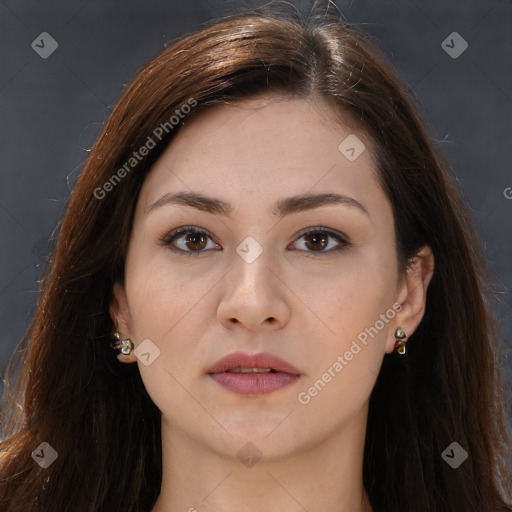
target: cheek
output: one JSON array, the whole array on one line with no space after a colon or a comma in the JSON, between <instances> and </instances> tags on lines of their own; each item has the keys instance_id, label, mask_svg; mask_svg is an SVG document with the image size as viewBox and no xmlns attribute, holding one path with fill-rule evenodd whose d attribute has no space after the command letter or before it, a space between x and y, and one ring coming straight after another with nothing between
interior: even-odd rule
<instances>
[{"instance_id":1,"label":"cheek","mask_svg":"<svg viewBox=\"0 0 512 512\"><path fill-rule=\"evenodd\" d=\"M125 285L129 302L131 329L136 348L143 340L149 339L158 349L158 356L149 366L143 365L142 360L137 362L144 385L150 397L161 411L182 410L190 406L190 397L183 387L188 388L191 366L183 365L184 361L194 362L201 360L202 346L197 342L206 338L203 332L205 328L205 309L207 302L205 292L213 286L215 281L211 276L197 281L197 286L191 283L190 276L186 276L163 258L153 258L135 255L127 262L126 281ZM199 371L199 366L191 369Z\"/></svg>"},{"instance_id":2,"label":"cheek","mask_svg":"<svg viewBox=\"0 0 512 512\"><path fill-rule=\"evenodd\" d=\"M301 293L305 297L305 302L312 305L311 309L317 313L318 322L314 332L325 334L327 339L338 340L338 347L342 348L346 341L355 337L366 328L371 326L393 305L397 276L392 255L388 258L376 256L370 252L361 251L345 258L339 266L339 270L332 272L321 277L315 276L308 279L303 283Z\"/></svg>"},{"instance_id":3,"label":"cheek","mask_svg":"<svg viewBox=\"0 0 512 512\"><path fill-rule=\"evenodd\" d=\"M135 243L135 248L128 256L126 266L126 290L129 303L131 323L132 329L136 338L153 336L164 343L167 336L172 336L172 331L180 327L180 322L191 309L193 305L198 303L213 283L213 277L203 273L202 279L197 282L197 286L191 285L193 278L188 271L184 270L182 264L177 265L171 263L164 250L148 250L138 249Z\"/></svg>"},{"instance_id":4,"label":"cheek","mask_svg":"<svg viewBox=\"0 0 512 512\"><path fill-rule=\"evenodd\" d=\"M157 377L150 372L165 370L178 377L188 370L183 366L183 360L194 361L201 360L205 347L206 340L211 339L206 331L211 325L215 311L215 306L212 302L214 288L222 276L222 270L214 271L205 264L193 261L187 257L183 257L184 263L174 264L164 251L143 251L139 249L129 253L126 266L126 279L125 286L129 304L131 327L135 345L145 339L150 339L160 350L160 356L149 369L139 364L141 374L152 380Z\"/></svg>"},{"instance_id":5,"label":"cheek","mask_svg":"<svg viewBox=\"0 0 512 512\"><path fill-rule=\"evenodd\" d=\"M344 269L322 281L323 286L303 291L314 301L312 309L318 312L318 318L306 341L306 352L313 356L312 370L303 388L320 409L334 403L344 404L338 411L342 414L359 407L366 401L376 380L385 351L385 343L389 329L389 324L395 316L393 305L397 275L392 252L386 257L368 252L358 254L346 259Z\"/></svg>"},{"instance_id":6,"label":"cheek","mask_svg":"<svg viewBox=\"0 0 512 512\"><path fill-rule=\"evenodd\" d=\"M153 388L151 382L157 382L170 377L162 372L166 370L173 374L177 365L177 353L186 356L191 344L186 342L182 331L187 322L187 313L192 307L195 298L181 278L169 267L150 260L145 260L143 265L138 265L139 259L135 256L127 265L125 288L127 293L130 319L130 330L136 348L145 340L149 340L156 346L155 353L159 355L150 366L143 365L142 360L137 362L144 381L148 380L147 387L149 391ZM188 337L193 336L192 332Z\"/></svg>"},{"instance_id":7,"label":"cheek","mask_svg":"<svg viewBox=\"0 0 512 512\"><path fill-rule=\"evenodd\" d=\"M333 333L323 329L311 334L306 343L305 352L311 355L311 366L301 390L302 394L297 397L298 401L313 417L330 417L329 424L336 425L343 423L356 414L367 402L377 378L385 351L385 342L388 330L388 324L380 320L380 316L390 310L392 304L386 304L384 299L375 294L375 283L365 277L364 273L359 276L353 274L344 281L345 288L336 295L337 301L328 300L324 307L326 322Z\"/></svg>"}]
</instances>

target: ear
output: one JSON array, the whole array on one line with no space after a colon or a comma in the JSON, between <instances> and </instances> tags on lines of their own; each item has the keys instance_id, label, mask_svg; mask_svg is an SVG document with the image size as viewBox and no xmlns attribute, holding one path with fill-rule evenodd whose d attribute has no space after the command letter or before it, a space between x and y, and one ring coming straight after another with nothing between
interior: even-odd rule
<instances>
[{"instance_id":1,"label":"ear","mask_svg":"<svg viewBox=\"0 0 512 512\"><path fill-rule=\"evenodd\" d=\"M116 332L119 332L121 339L131 339L132 335L131 328L130 315L125 292L124 287L121 283L116 282L113 287L109 310L112 321L115 327ZM129 363L135 362L136 358L133 353L126 355L119 352L118 357L119 361Z\"/></svg>"},{"instance_id":2,"label":"ear","mask_svg":"<svg viewBox=\"0 0 512 512\"><path fill-rule=\"evenodd\" d=\"M402 329L406 334L408 338L413 334L423 317L425 310L427 289L434 272L434 257L430 247L424 246L409 262L405 274L400 281L397 290L397 297L396 301L402 306L395 316L393 327L390 331L390 336L386 344L386 352L389 353L393 352L395 343L394 333L397 328Z\"/></svg>"},{"instance_id":3,"label":"ear","mask_svg":"<svg viewBox=\"0 0 512 512\"><path fill-rule=\"evenodd\" d=\"M109 310L112 321L116 329L120 332L121 336L128 336L129 322L129 312L124 287L120 282L116 282L113 287Z\"/></svg>"}]
</instances>

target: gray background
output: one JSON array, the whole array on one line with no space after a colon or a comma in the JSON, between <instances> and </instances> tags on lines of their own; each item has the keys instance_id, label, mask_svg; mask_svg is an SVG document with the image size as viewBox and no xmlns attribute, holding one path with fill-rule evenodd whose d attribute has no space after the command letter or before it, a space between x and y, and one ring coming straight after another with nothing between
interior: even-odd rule
<instances>
[{"instance_id":1,"label":"gray background","mask_svg":"<svg viewBox=\"0 0 512 512\"><path fill-rule=\"evenodd\" d=\"M94 138L125 85L140 67L162 50L166 42L210 19L237 8L260 5L265 2L228 2L214 0L168 1L99 0L71 1L0 0L0 159L0 379L4 378L7 362L28 325L34 311L38 281L48 250L48 242ZM505 192L512 184L512 2L508 0L439 0L428 2L405 0L380 1L353 0L336 2L345 17L371 34L392 64L413 88L420 102L429 130L452 162L461 191L469 204L491 269L497 277L496 292L500 300L498 313L506 343L503 353L508 381L512 383L512 199L506 199ZM453 32L458 32L468 43L468 49L455 60L446 53L440 44ZM48 32L58 43L57 51L44 60L30 45L43 32ZM510 392L507 397L509 411L512 403Z\"/></svg>"}]
</instances>

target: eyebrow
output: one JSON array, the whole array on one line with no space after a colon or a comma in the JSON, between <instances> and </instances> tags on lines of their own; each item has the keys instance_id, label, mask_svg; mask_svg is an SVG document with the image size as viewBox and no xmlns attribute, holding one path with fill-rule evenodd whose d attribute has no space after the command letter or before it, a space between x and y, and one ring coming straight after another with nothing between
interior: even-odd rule
<instances>
[{"instance_id":1,"label":"eyebrow","mask_svg":"<svg viewBox=\"0 0 512 512\"><path fill-rule=\"evenodd\" d=\"M287 197L276 202L272 211L275 216L282 217L332 204L340 204L357 208L369 217L369 213L363 205L355 199L346 195L337 193L319 193L315 194L304 194ZM149 213L154 210L165 205L180 205L190 207L213 214L228 217L232 216L234 209L232 205L222 200L206 196L195 192L185 191L173 193L167 193L150 205L146 207L145 212Z\"/></svg>"}]
</instances>

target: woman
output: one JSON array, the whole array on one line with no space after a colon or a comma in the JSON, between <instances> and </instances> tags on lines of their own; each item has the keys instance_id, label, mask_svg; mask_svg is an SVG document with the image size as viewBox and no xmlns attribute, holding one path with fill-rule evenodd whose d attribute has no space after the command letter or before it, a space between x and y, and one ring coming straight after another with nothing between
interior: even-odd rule
<instances>
[{"instance_id":1,"label":"woman","mask_svg":"<svg viewBox=\"0 0 512 512\"><path fill-rule=\"evenodd\" d=\"M494 363L495 323L483 298L489 283L469 217L449 175L449 167L424 130L405 87L365 38L333 15L311 14L305 22L292 10L234 14L179 39L146 66L129 85L99 135L72 194L41 289L36 316L26 336L26 349L14 392L5 394L0 496L1 511L143 511L318 510L338 512L483 511L512 510L507 465L510 446L505 432L499 372Z\"/></svg>"}]
</instances>

